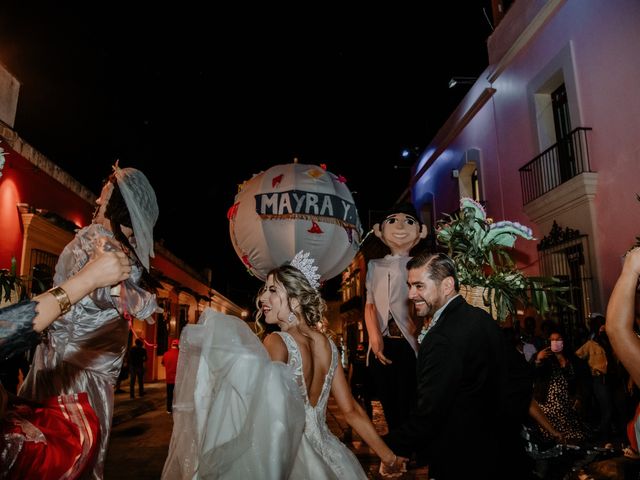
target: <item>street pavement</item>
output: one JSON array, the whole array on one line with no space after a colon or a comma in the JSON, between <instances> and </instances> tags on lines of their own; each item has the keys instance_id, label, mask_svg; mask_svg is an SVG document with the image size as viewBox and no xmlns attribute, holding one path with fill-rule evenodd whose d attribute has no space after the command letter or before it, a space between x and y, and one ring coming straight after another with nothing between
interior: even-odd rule
<instances>
[{"instance_id":1,"label":"street pavement","mask_svg":"<svg viewBox=\"0 0 640 480\"><path fill-rule=\"evenodd\" d=\"M105 480L155 480L160 478L167 453L173 425L170 414L166 413L166 391L164 382L145 384L146 391L144 397L129 398L128 385L123 383L124 393L116 393L115 398L113 425L105 465Z\"/></svg>"},{"instance_id":2,"label":"street pavement","mask_svg":"<svg viewBox=\"0 0 640 480\"><path fill-rule=\"evenodd\" d=\"M172 424L171 414L166 413L166 393L164 381L145 384L145 393L144 397L129 398L129 384L123 381L122 387L125 393L116 393L115 398L113 425L109 447L105 464L105 480L155 480L160 478L171 436ZM327 420L330 430L354 452L362 465L369 479L381 479L378 473L379 459L348 425L332 398L328 404ZM373 402L373 423L380 434L386 433L386 425L379 402ZM427 469L413 469L401 477L401 480L428 480Z\"/></svg>"}]
</instances>

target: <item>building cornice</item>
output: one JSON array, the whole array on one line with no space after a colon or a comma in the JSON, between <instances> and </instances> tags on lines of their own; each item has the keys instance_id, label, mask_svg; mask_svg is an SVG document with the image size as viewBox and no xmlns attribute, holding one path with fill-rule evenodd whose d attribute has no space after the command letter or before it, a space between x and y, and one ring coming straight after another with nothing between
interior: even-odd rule
<instances>
[{"instance_id":1,"label":"building cornice","mask_svg":"<svg viewBox=\"0 0 640 480\"><path fill-rule=\"evenodd\" d=\"M71 191L90 204L94 204L96 200L96 195L61 168L25 141L12 129L4 125L0 125L0 135L14 151L38 168L63 185Z\"/></svg>"},{"instance_id":2,"label":"building cornice","mask_svg":"<svg viewBox=\"0 0 640 480\"><path fill-rule=\"evenodd\" d=\"M497 89L491 88L484 88L475 101L462 116L458 117L455 112L441 130L438 135L442 132L446 132L442 139L438 141L437 147L425 162L419 171L412 177L409 188L413 187L424 174L437 159L449 146L495 93Z\"/></svg>"},{"instance_id":3,"label":"building cornice","mask_svg":"<svg viewBox=\"0 0 640 480\"><path fill-rule=\"evenodd\" d=\"M513 60L531 41L562 5L567 0L547 0L544 4L533 18L526 26L507 51L500 58L495 67L486 77L489 83L492 85ZM511 13L511 9L507 14Z\"/></svg>"}]
</instances>

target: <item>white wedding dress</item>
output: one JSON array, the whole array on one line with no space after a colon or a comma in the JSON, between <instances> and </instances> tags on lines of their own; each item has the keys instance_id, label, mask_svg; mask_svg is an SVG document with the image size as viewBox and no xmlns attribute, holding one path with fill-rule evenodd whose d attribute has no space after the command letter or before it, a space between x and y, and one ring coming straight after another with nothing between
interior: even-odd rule
<instances>
[{"instance_id":1,"label":"white wedding dress","mask_svg":"<svg viewBox=\"0 0 640 480\"><path fill-rule=\"evenodd\" d=\"M326 409L334 372L339 364L337 348L331 340L332 361L316 406L310 405L302 372L301 356L293 337L280 331L289 353L288 365L271 361L264 347L244 321L206 308L198 325L187 326L182 332L173 408L174 428L162 478L167 480L184 479L258 479L272 480L368 479L354 454L330 432L326 423Z\"/></svg>"}]
</instances>

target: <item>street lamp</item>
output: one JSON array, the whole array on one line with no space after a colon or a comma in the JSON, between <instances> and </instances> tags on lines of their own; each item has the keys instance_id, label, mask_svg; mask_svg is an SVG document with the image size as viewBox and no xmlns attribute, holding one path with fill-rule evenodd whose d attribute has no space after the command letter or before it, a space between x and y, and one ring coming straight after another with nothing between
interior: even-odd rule
<instances>
[{"instance_id":1,"label":"street lamp","mask_svg":"<svg viewBox=\"0 0 640 480\"><path fill-rule=\"evenodd\" d=\"M449 80L448 84L448 88L452 88L458 85L464 84L471 85L477 80L477 77L453 77Z\"/></svg>"},{"instance_id":2,"label":"street lamp","mask_svg":"<svg viewBox=\"0 0 640 480\"><path fill-rule=\"evenodd\" d=\"M419 157L422 149L418 146L413 146L402 149L400 156L403 161L413 161ZM409 164L394 164L393 167L395 170L402 169L411 169L413 165Z\"/></svg>"},{"instance_id":3,"label":"street lamp","mask_svg":"<svg viewBox=\"0 0 640 480\"><path fill-rule=\"evenodd\" d=\"M420 147L416 146L415 146L408 148L404 148L401 152L401 157L404 159L408 159L413 156L414 157L418 157L420 153Z\"/></svg>"}]
</instances>

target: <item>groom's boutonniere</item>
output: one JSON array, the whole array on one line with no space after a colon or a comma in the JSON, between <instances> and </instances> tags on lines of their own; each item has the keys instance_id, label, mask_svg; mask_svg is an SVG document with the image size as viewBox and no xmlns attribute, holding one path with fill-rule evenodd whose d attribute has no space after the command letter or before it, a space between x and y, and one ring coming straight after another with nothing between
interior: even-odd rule
<instances>
[{"instance_id":1,"label":"groom's boutonniere","mask_svg":"<svg viewBox=\"0 0 640 480\"><path fill-rule=\"evenodd\" d=\"M417 340L418 343L421 344L428 331L429 330L427 326L423 326Z\"/></svg>"}]
</instances>

